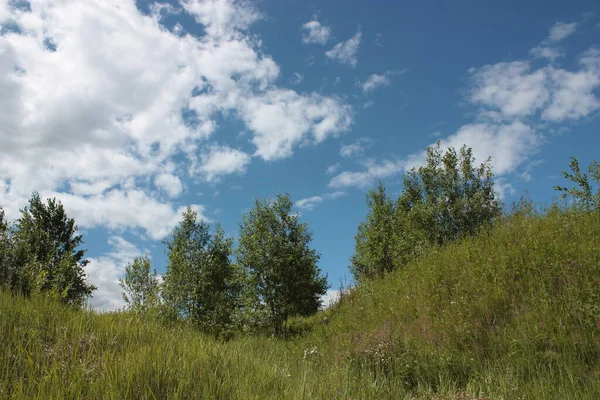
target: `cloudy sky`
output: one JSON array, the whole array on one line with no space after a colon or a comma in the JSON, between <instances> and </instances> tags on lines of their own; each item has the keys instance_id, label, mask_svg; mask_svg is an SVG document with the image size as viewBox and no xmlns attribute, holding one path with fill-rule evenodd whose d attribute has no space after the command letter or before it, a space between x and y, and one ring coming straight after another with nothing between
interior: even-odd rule
<instances>
[{"instance_id":1,"label":"cloudy sky","mask_svg":"<svg viewBox=\"0 0 600 400\"><path fill-rule=\"evenodd\" d=\"M118 281L126 263L139 254L148 253L159 272L164 272L165 258L161 241L178 222L181 211L192 205L206 221L220 221L229 234L237 235L238 222L256 198L272 197L287 191L314 232L314 247L322 254L321 265L334 288L350 278L347 267L357 226L366 213L365 192L381 178L394 196L401 191L402 172L420 163L426 146L440 140L447 146L471 145L478 160L492 156L498 190L507 203L528 192L536 200L550 202L571 156L579 156L583 164L600 157L600 9L595 1L340 1L125 0L0 0L0 203L14 220L33 191L60 199L81 228L91 262L86 273L99 288L91 302L99 309L113 309L122 306Z\"/></svg>"}]
</instances>

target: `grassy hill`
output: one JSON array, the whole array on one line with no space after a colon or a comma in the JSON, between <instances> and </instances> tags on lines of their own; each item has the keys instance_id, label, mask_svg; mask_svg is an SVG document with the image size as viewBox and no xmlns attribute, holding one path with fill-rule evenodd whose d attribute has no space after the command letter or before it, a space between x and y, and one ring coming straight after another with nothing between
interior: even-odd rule
<instances>
[{"instance_id":1,"label":"grassy hill","mask_svg":"<svg viewBox=\"0 0 600 400\"><path fill-rule=\"evenodd\" d=\"M380 399L391 398L482 399L600 399L600 214L554 210L542 216L523 212L498 223L493 229L433 252L381 280L369 282L346 294L339 304L308 319L294 321L294 329L304 332L289 340L264 337L241 337L221 343L184 326L165 326L152 319L122 313L102 314L70 309L42 297L24 299L0 292L0 398L33 399L159 399L163 398L268 399Z\"/></svg>"}]
</instances>

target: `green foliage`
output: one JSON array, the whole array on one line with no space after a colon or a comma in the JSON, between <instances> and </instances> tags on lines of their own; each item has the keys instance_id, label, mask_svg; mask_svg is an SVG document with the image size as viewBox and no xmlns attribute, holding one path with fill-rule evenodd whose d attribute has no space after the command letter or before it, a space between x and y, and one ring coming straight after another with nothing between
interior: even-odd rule
<instances>
[{"instance_id":1,"label":"green foliage","mask_svg":"<svg viewBox=\"0 0 600 400\"><path fill-rule=\"evenodd\" d=\"M409 261L425 253L429 249L466 236L473 236L481 227L490 223L502 213L502 207L494 192L490 159L476 167L471 149L463 146L458 153L451 147L444 153L439 142L436 146L428 148L426 154L426 165L409 171L404 175L404 188L395 204L387 195L382 183L368 194L367 199L369 210L366 221L360 225L355 240L355 254L351 260L351 271L357 281L379 276L404 265Z\"/></svg>"},{"instance_id":2,"label":"green foliage","mask_svg":"<svg viewBox=\"0 0 600 400\"><path fill-rule=\"evenodd\" d=\"M79 306L90 296L95 287L87 283L84 268L88 261L84 259L85 251L79 248L83 241L82 236L75 234L78 230L74 219L68 217L61 203L55 199L48 199L47 204L42 201L38 194L34 193L29 201L29 206L21 210L21 218L17 220L10 239L11 250L8 274L11 278L11 288L26 295L38 290L48 292L66 303Z\"/></svg>"},{"instance_id":3,"label":"green foliage","mask_svg":"<svg viewBox=\"0 0 600 400\"><path fill-rule=\"evenodd\" d=\"M593 181L596 181L596 186L600 185L600 164L595 160L589 165L588 170L589 175L582 172L579 163L578 158L572 156L570 164L571 173L563 171L563 176L576 184L576 187L571 188L555 186L555 189L563 192L563 197L571 196L574 200L576 206L586 210L600 210L600 186L596 190L595 195L593 192ZM589 181L591 176L592 182Z\"/></svg>"},{"instance_id":4,"label":"green foliage","mask_svg":"<svg viewBox=\"0 0 600 400\"><path fill-rule=\"evenodd\" d=\"M4 286L7 287L11 287L12 275L10 266L11 262L11 251L12 245L11 245L7 221L5 219L5 212L0 205L0 288Z\"/></svg>"},{"instance_id":5,"label":"green foliage","mask_svg":"<svg viewBox=\"0 0 600 400\"><path fill-rule=\"evenodd\" d=\"M320 255L309 247L312 237L307 224L299 222L299 216L291 212L293 205L288 195L279 194L275 200L255 201L255 205L244 217L240 225L239 244L237 251L238 263L247 276L247 283L245 311L256 316L265 315L269 324L277 334L285 333L285 324L288 318L299 315L303 316L315 313L321 304L320 297L325 294L328 287L326 280L317 265Z\"/></svg>"},{"instance_id":6,"label":"green foliage","mask_svg":"<svg viewBox=\"0 0 600 400\"><path fill-rule=\"evenodd\" d=\"M355 238L355 253L352 258L350 269L355 278L360 279L377 277L393 270L397 264L394 255L394 215L395 209L393 201L387 194L383 183L379 182L377 188L370 191L367 196L367 202L369 210L366 220L359 225L357 234Z\"/></svg>"},{"instance_id":7,"label":"green foliage","mask_svg":"<svg viewBox=\"0 0 600 400\"><path fill-rule=\"evenodd\" d=\"M151 263L148 255L135 258L132 263L125 266L125 277L119 280L119 282L124 291L123 296L129 310L138 313L146 313L155 309L159 304L159 284L156 270L151 271Z\"/></svg>"},{"instance_id":8,"label":"green foliage","mask_svg":"<svg viewBox=\"0 0 600 400\"><path fill-rule=\"evenodd\" d=\"M223 230L217 226L215 235L211 237L208 224L198 220L197 212L189 208L182 214L183 218L166 242L169 260L162 290L167 314L177 319L186 319L206 331L217 333L230 328L233 315L236 311L239 294L239 285L235 269L231 262L233 239L225 237Z\"/></svg>"}]
</instances>

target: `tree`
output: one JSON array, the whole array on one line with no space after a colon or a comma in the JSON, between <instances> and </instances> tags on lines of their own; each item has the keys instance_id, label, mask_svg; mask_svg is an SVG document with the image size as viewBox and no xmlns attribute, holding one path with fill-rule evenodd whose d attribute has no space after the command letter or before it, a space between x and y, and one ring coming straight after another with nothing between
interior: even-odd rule
<instances>
[{"instance_id":1,"label":"tree","mask_svg":"<svg viewBox=\"0 0 600 400\"><path fill-rule=\"evenodd\" d=\"M372 278L379 276L394 269L395 265L395 261L393 255L393 235L394 203L388 195L382 182L380 181L375 189L371 190L367 195L367 203L369 210L366 220L359 225L357 234L355 237L355 253L351 259L351 264L350 269L355 277L361 277Z\"/></svg>"},{"instance_id":2,"label":"tree","mask_svg":"<svg viewBox=\"0 0 600 400\"><path fill-rule=\"evenodd\" d=\"M1 206L0 208L0 287L5 286L10 287L13 279L11 275L12 269L10 264L11 262L11 246L9 234L9 229L7 221L5 219L5 213Z\"/></svg>"},{"instance_id":3,"label":"tree","mask_svg":"<svg viewBox=\"0 0 600 400\"><path fill-rule=\"evenodd\" d=\"M129 310L140 313L144 313L156 307L159 301L159 284L156 270L151 271L151 261L147 255L134 258L132 263L125 266L125 277L119 280L120 284L124 291L123 297L128 306Z\"/></svg>"},{"instance_id":4,"label":"tree","mask_svg":"<svg viewBox=\"0 0 600 400\"><path fill-rule=\"evenodd\" d=\"M21 210L21 218L17 220L14 233L15 265L17 280L13 286L24 294L29 294L34 288L54 293L62 301L66 303L81 306L96 288L92 285L87 283L84 268L90 262L84 258L86 250L78 249L83 242L82 235L75 235L78 230L74 219L68 217L60 201L49 199L45 205L39 195L35 192L29 200L29 206Z\"/></svg>"},{"instance_id":5,"label":"tree","mask_svg":"<svg viewBox=\"0 0 600 400\"><path fill-rule=\"evenodd\" d=\"M495 193L490 158L476 167L471 148L463 146L458 153L452 147L444 152L439 141L436 146L427 147L425 165L418 168L413 168L404 175L404 188L395 205L391 205L382 184L369 194L369 212L366 222L361 224L356 241L355 254L352 259L352 271L356 280L378 276L392 269L398 268L427 251L431 246L439 246L467 235L473 235L482 227L501 215L502 206Z\"/></svg>"},{"instance_id":6,"label":"tree","mask_svg":"<svg viewBox=\"0 0 600 400\"><path fill-rule=\"evenodd\" d=\"M587 211L596 210L600 210L600 186L596 189L596 193L593 192L593 181L595 181L596 185L600 184L600 165L597 161L593 161L588 168L589 175L582 172L579 163L578 158L572 156L570 164L571 173L563 171L562 173L565 178L570 180L577 185L571 188L555 186L555 189L563 192L563 197L572 196L577 206ZM590 175L592 179L590 183Z\"/></svg>"},{"instance_id":7,"label":"tree","mask_svg":"<svg viewBox=\"0 0 600 400\"><path fill-rule=\"evenodd\" d=\"M173 317L190 321L202 329L218 335L230 327L232 315L235 310L239 291L236 272L230 260L232 253L233 239L226 237L221 227L217 225L215 235L211 237L208 224L197 221L198 213L189 207L182 215L182 220L166 242L169 260L163 286L163 296L167 309Z\"/></svg>"},{"instance_id":8,"label":"tree","mask_svg":"<svg viewBox=\"0 0 600 400\"><path fill-rule=\"evenodd\" d=\"M238 262L248 279L248 291L254 299L253 305L246 312L265 312L270 325L277 334L285 333L288 318L299 315L305 316L316 312L321 304L321 296L325 294L328 287L326 279L317 265L320 255L308 246L313 237L306 223L300 223L298 215L291 212L293 205L288 195L279 194L275 200L255 201L255 205L244 217L240 225L239 244L237 251Z\"/></svg>"},{"instance_id":9,"label":"tree","mask_svg":"<svg viewBox=\"0 0 600 400\"><path fill-rule=\"evenodd\" d=\"M198 302L194 295L196 283L199 279L199 271L205 257L206 247L210 241L209 226L202 221L197 221L198 213L189 207L182 215L182 220L179 225L175 227L169 238L163 242L167 245L168 264L163 286L163 296L168 307L174 317L181 319L193 318L197 315L196 308Z\"/></svg>"}]
</instances>

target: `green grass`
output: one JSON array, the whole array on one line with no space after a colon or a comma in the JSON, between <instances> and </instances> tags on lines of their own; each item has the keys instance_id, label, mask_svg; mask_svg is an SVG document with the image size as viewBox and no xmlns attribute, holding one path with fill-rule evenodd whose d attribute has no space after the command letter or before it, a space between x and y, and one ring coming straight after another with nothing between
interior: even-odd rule
<instances>
[{"instance_id":1,"label":"green grass","mask_svg":"<svg viewBox=\"0 0 600 400\"><path fill-rule=\"evenodd\" d=\"M159 399L163 398L256 399L394 399L398 398L473 399L600 399L600 214L553 211L545 216L513 216L485 233L435 251L381 280L370 282L348 293L338 305L308 319L293 321L294 328L306 332L290 340L261 337L240 337L228 342L216 341L184 326L165 326L152 319L125 314L102 314L70 309L42 297L24 299L0 292L0 398L31 399Z\"/></svg>"}]
</instances>

